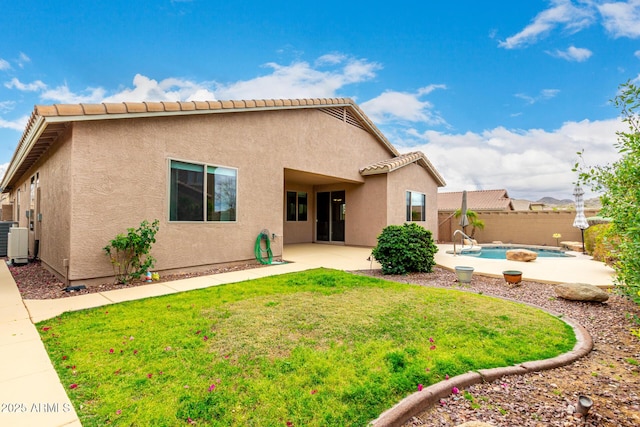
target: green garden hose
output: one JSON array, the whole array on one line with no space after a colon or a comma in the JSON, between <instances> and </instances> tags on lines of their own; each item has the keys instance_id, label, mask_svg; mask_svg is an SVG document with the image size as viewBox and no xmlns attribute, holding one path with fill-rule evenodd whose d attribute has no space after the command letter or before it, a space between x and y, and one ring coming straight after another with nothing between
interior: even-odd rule
<instances>
[{"instance_id":1,"label":"green garden hose","mask_svg":"<svg viewBox=\"0 0 640 427\"><path fill-rule=\"evenodd\" d=\"M273 257L272 251L270 247L270 241L269 234L268 230L264 229L260 233L257 237L254 249L256 258L261 264L272 264ZM266 241L265 242L265 249L262 248L262 240ZM263 255L267 255L267 260L264 259Z\"/></svg>"}]
</instances>

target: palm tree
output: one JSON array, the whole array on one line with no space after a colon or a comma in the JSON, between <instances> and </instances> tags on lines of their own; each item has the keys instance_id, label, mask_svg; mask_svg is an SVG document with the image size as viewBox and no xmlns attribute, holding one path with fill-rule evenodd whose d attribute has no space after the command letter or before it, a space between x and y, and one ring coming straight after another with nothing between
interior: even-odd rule
<instances>
[{"instance_id":1,"label":"palm tree","mask_svg":"<svg viewBox=\"0 0 640 427\"><path fill-rule=\"evenodd\" d=\"M473 239L475 234L476 229L483 230L485 226L484 221L479 219L476 212L472 210L467 210L467 216L469 220L469 224L473 227L470 236ZM457 209L454 213L454 216L457 220L461 215L461 209Z\"/></svg>"}]
</instances>

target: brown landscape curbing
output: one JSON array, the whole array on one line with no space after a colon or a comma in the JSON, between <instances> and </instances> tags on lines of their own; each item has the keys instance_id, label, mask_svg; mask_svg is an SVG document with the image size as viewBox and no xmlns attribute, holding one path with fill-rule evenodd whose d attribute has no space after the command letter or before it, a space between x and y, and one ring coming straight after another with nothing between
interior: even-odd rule
<instances>
[{"instance_id":1,"label":"brown landscape curbing","mask_svg":"<svg viewBox=\"0 0 640 427\"><path fill-rule=\"evenodd\" d=\"M526 362L513 366L502 367L480 370L459 375L432 385L410 395L388 410L383 413L375 420L370 423L368 427L400 427L413 417L423 412L443 398L451 394L454 386L461 390L472 385L484 382L490 382L503 377L513 375L519 375L562 367L574 362L589 353L593 347L593 339L586 329L575 321L550 312L573 328L576 339L576 343L571 351L549 359Z\"/></svg>"}]
</instances>

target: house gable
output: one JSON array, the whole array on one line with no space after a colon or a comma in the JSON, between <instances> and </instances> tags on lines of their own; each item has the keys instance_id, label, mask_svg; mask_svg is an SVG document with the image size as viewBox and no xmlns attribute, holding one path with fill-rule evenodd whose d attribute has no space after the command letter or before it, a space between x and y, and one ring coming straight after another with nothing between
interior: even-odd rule
<instances>
[{"instance_id":1,"label":"house gable","mask_svg":"<svg viewBox=\"0 0 640 427\"><path fill-rule=\"evenodd\" d=\"M433 178L439 187L444 187L446 184L443 178L422 152L411 152L405 154L399 155L393 158L377 162L360 169L360 174L364 176L390 173L411 164L415 163L424 168Z\"/></svg>"}]
</instances>

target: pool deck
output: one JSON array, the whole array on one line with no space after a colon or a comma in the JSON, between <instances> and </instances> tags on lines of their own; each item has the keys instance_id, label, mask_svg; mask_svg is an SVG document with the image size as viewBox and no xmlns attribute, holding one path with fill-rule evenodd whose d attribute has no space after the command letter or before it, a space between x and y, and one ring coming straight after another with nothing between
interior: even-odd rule
<instances>
[{"instance_id":1,"label":"pool deck","mask_svg":"<svg viewBox=\"0 0 640 427\"><path fill-rule=\"evenodd\" d=\"M381 268L371 257L371 248L318 244L285 245L283 258L291 263L160 283L53 300L23 300L10 272L5 263L0 263L0 405L0 426L78 427L82 426L67 395L69 384L62 384L48 356L34 323L54 317L65 311L71 311L202 288L274 275L306 270L321 267L345 270L361 270ZM522 270L524 279L550 283L567 282L580 282L609 287L613 282L613 271L601 263L593 261L587 256L577 253L575 258L548 258L526 263L502 260L482 259L445 253L453 245L439 245L439 252L435 255L436 264L453 270L456 266L472 266L477 274L500 276L502 271L508 269Z\"/></svg>"},{"instance_id":2,"label":"pool deck","mask_svg":"<svg viewBox=\"0 0 640 427\"><path fill-rule=\"evenodd\" d=\"M478 258L473 256L455 255L446 251L453 252L453 244L438 244L439 250L434 259L438 265L452 270L457 266L468 266L474 268L474 273L497 277L502 277L502 270L518 270L523 272L523 280L530 280L545 283L585 283L603 287L611 287L614 283L615 274L613 269L600 262L593 261L592 257L578 252L566 252L572 257L539 257L534 261L526 262Z\"/></svg>"}]
</instances>

